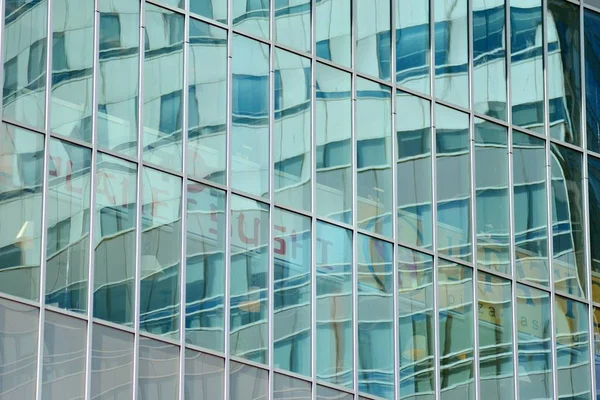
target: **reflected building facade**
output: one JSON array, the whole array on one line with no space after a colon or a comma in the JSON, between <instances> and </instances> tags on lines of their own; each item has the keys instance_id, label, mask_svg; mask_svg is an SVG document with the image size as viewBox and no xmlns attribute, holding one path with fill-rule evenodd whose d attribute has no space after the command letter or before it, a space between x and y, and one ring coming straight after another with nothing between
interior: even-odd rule
<instances>
[{"instance_id":1,"label":"reflected building facade","mask_svg":"<svg viewBox=\"0 0 600 400\"><path fill-rule=\"evenodd\" d=\"M308 400L393 399L416 400L600 398L600 163L600 1L591 0L7 0L1 2L0 243L0 399L304 399Z\"/></svg>"}]
</instances>

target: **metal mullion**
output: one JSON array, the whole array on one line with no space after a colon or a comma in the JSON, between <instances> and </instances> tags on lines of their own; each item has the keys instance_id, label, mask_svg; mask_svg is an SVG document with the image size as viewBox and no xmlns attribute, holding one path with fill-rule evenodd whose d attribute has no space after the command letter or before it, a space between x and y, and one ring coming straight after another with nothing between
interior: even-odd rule
<instances>
[{"instance_id":1,"label":"metal mullion","mask_svg":"<svg viewBox=\"0 0 600 400\"><path fill-rule=\"evenodd\" d=\"M98 318L93 318L92 322L96 325L101 325L108 328L115 330L118 330L129 334L133 334L135 333L133 329L131 327L113 322L106 320L105 320Z\"/></svg>"},{"instance_id":2,"label":"metal mullion","mask_svg":"<svg viewBox=\"0 0 600 400\"><path fill-rule=\"evenodd\" d=\"M316 0L311 0L311 107L311 208L311 235L310 274L310 364L311 396L311 400L317 400L317 386L316 382L317 378L316 369L317 369L316 332L317 327L316 322L317 305L316 274L316 233L317 229L316 224L316 198L317 192L316 153L316 78L317 63L316 60Z\"/></svg>"},{"instance_id":3,"label":"metal mullion","mask_svg":"<svg viewBox=\"0 0 600 400\"><path fill-rule=\"evenodd\" d=\"M227 23L220 22L220 21L209 18L191 11L188 11L190 18L199 21L204 22L210 25L218 27L225 30L228 30L228 26Z\"/></svg>"},{"instance_id":4,"label":"metal mullion","mask_svg":"<svg viewBox=\"0 0 600 400\"><path fill-rule=\"evenodd\" d=\"M46 131L44 127L40 128L41 127L34 127L22 122L5 118L5 116L2 116L2 121L4 124L8 124L13 126L31 131L45 135ZM2 7L0 7L1 11Z\"/></svg>"},{"instance_id":5,"label":"metal mullion","mask_svg":"<svg viewBox=\"0 0 600 400\"><path fill-rule=\"evenodd\" d=\"M584 151L582 147L571 143L568 143L564 141L550 137L549 139L551 143L559 145L563 147L571 149L580 153Z\"/></svg>"},{"instance_id":6,"label":"metal mullion","mask_svg":"<svg viewBox=\"0 0 600 400\"><path fill-rule=\"evenodd\" d=\"M4 57L5 45L4 41L5 31L5 7L3 2L0 6L0 76L4 78ZM4 104L3 103L4 97L3 94L0 98L0 114L3 120L4 107L3 109ZM4 79L2 79L2 89L4 89Z\"/></svg>"},{"instance_id":7,"label":"metal mullion","mask_svg":"<svg viewBox=\"0 0 600 400\"><path fill-rule=\"evenodd\" d=\"M178 7L174 6L164 3L159 0L144 0L146 3L174 12L181 14L185 11Z\"/></svg>"},{"instance_id":8,"label":"metal mullion","mask_svg":"<svg viewBox=\"0 0 600 400\"><path fill-rule=\"evenodd\" d=\"M351 132L352 154L351 158L352 182L352 255L351 271L352 289L351 295L352 299L352 341L353 345L352 372L353 380L352 385L355 398L358 398L359 389L358 378L358 293L357 262L356 258L357 252L357 236L358 232L357 228L358 218L357 179L357 149L356 118L357 96L356 92L357 88L356 81L357 77L356 68L356 51L357 29L357 0L351 0L351 64L352 68L351 81L351 96L352 100L351 117Z\"/></svg>"},{"instance_id":9,"label":"metal mullion","mask_svg":"<svg viewBox=\"0 0 600 400\"><path fill-rule=\"evenodd\" d=\"M275 209L274 205L275 199L275 173L274 166L275 162L274 153L274 139L275 133L274 129L275 103L275 48L273 43L275 38L275 0L270 0L269 3L269 43L269 138L269 207L269 220L268 265L268 316L267 320L268 336L267 365L268 363L268 399L274 399L274 382L275 374L273 370L274 366L274 259L273 243L274 235L274 217Z\"/></svg>"},{"instance_id":10,"label":"metal mullion","mask_svg":"<svg viewBox=\"0 0 600 400\"><path fill-rule=\"evenodd\" d=\"M39 308L40 305L39 302L22 297L20 297L6 293L2 292L0 292L0 299L3 299L11 302L20 303L27 306L35 308Z\"/></svg>"}]
</instances>

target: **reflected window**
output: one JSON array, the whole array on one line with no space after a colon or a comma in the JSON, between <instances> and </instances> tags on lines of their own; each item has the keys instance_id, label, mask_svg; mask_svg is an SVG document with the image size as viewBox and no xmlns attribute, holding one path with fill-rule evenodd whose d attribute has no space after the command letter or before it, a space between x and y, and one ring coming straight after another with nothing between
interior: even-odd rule
<instances>
[{"instance_id":1,"label":"reflected window","mask_svg":"<svg viewBox=\"0 0 600 400\"><path fill-rule=\"evenodd\" d=\"M600 153L600 14L585 8L584 13L584 34L585 56L586 106L587 148L592 151ZM600 0L593 0L598 3L597 5L600 9Z\"/></svg>"},{"instance_id":2,"label":"reflected window","mask_svg":"<svg viewBox=\"0 0 600 400\"><path fill-rule=\"evenodd\" d=\"M274 13L275 17L274 23L275 29L275 40L289 47L302 51L310 52L311 48L311 0L289 1L291 0L276 0Z\"/></svg>"},{"instance_id":3,"label":"reflected window","mask_svg":"<svg viewBox=\"0 0 600 400\"><path fill-rule=\"evenodd\" d=\"M261 37L268 40L270 36L269 24L270 6L270 0L240 0L232 3L231 7L233 27L240 30L255 36Z\"/></svg>"},{"instance_id":4,"label":"reflected window","mask_svg":"<svg viewBox=\"0 0 600 400\"><path fill-rule=\"evenodd\" d=\"M219 0L190 0L189 6L192 13L195 13L207 18L213 19L219 22L226 24L227 22L227 1Z\"/></svg>"},{"instance_id":5,"label":"reflected window","mask_svg":"<svg viewBox=\"0 0 600 400\"><path fill-rule=\"evenodd\" d=\"M99 32L100 30L99 48L101 51L121 47L121 28L119 14L115 13L102 13L100 16L100 23Z\"/></svg>"},{"instance_id":6,"label":"reflected window","mask_svg":"<svg viewBox=\"0 0 600 400\"><path fill-rule=\"evenodd\" d=\"M317 56L350 68L351 60L351 2L342 0L315 0L316 24L316 47L315 51Z\"/></svg>"},{"instance_id":7,"label":"reflected window","mask_svg":"<svg viewBox=\"0 0 600 400\"><path fill-rule=\"evenodd\" d=\"M593 301L600 302L600 225L594 221L600 221L600 160L592 156L588 156L588 183L589 205L589 213L588 217L590 222L589 226L590 244L591 272L592 290L591 297Z\"/></svg>"},{"instance_id":8,"label":"reflected window","mask_svg":"<svg viewBox=\"0 0 600 400\"><path fill-rule=\"evenodd\" d=\"M395 18L396 24L396 68L395 75L396 83L400 85L426 94L430 94L430 39L429 2L424 2L420 0L396 0L396 14Z\"/></svg>"},{"instance_id":9,"label":"reflected window","mask_svg":"<svg viewBox=\"0 0 600 400\"><path fill-rule=\"evenodd\" d=\"M372 0L370 1L360 1L356 3L356 41L355 45L356 57L356 71L389 81L391 72L390 64L391 54L390 9L390 0Z\"/></svg>"}]
</instances>

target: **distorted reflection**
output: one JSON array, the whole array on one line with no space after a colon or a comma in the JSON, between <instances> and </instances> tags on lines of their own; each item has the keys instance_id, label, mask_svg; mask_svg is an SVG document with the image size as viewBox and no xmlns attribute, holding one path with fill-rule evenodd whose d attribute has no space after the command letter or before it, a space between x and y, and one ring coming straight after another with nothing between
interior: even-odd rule
<instances>
[{"instance_id":1,"label":"distorted reflection","mask_svg":"<svg viewBox=\"0 0 600 400\"><path fill-rule=\"evenodd\" d=\"M139 344L138 400L151 400L174 399L178 398L179 388L179 347L173 345L142 337Z\"/></svg>"},{"instance_id":2,"label":"distorted reflection","mask_svg":"<svg viewBox=\"0 0 600 400\"><path fill-rule=\"evenodd\" d=\"M592 10L584 9L584 42L585 46L584 50L585 58L585 83L586 103L587 149L599 153L600 153L600 13L593 12ZM600 9L600 0L593 0L597 1Z\"/></svg>"},{"instance_id":3,"label":"distorted reflection","mask_svg":"<svg viewBox=\"0 0 600 400\"><path fill-rule=\"evenodd\" d=\"M592 292L590 296L593 301L600 302L600 224L594 222L600 220L600 159L588 155L588 184L589 206L589 212L588 217L590 222L589 226L590 244L591 281L592 285Z\"/></svg>"},{"instance_id":4,"label":"distorted reflection","mask_svg":"<svg viewBox=\"0 0 600 400\"><path fill-rule=\"evenodd\" d=\"M389 81L391 72L391 65L390 61L391 57L390 6L390 0L372 0L370 1L360 1L356 2L356 13L354 16L355 22L356 38L355 49L356 53L355 60L356 71Z\"/></svg>"},{"instance_id":5,"label":"distorted reflection","mask_svg":"<svg viewBox=\"0 0 600 400\"><path fill-rule=\"evenodd\" d=\"M198 14L204 17L212 19L225 24L227 23L227 11L228 2L225 0L189 0L190 12Z\"/></svg>"},{"instance_id":6,"label":"distorted reflection","mask_svg":"<svg viewBox=\"0 0 600 400\"><path fill-rule=\"evenodd\" d=\"M270 0L238 0L231 3L231 17L234 28L264 39L269 39L270 35L269 21L270 11Z\"/></svg>"},{"instance_id":7,"label":"distorted reflection","mask_svg":"<svg viewBox=\"0 0 600 400\"><path fill-rule=\"evenodd\" d=\"M223 359L210 355L198 352L190 349L185 349L185 372L184 399L191 399L195 398L206 399L222 399L224 388L224 370L225 364Z\"/></svg>"},{"instance_id":8,"label":"distorted reflection","mask_svg":"<svg viewBox=\"0 0 600 400\"><path fill-rule=\"evenodd\" d=\"M91 397L95 399L124 399L133 397L133 373L134 339L133 334L121 331L97 324L93 324L93 328L91 350Z\"/></svg>"},{"instance_id":9,"label":"distorted reflection","mask_svg":"<svg viewBox=\"0 0 600 400\"><path fill-rule=\"evenodd\" d=\"M311 400L311 383L302 380L279 374L274 374L273 391L273 400Z\"/></svg>"},{"instance_id":10,"label":"distorted reflection","mask_svg":"<svg viewBox=\"0 0 600 400\"><path fill-rule=\"evenodd\" d=\"M274 14L274 30L275 41L300 51L310 52L311 48L311 0L276 0Z\"/></svg>"},{"instance_id":11,"label":"distorted reflection","mask_svg":"<svg viewBox=\"0 0 600 400\"><path fill-rule=\"evenodd\" d=\"M600 308L593 307L593 312L592 318L593 326L593 343L594 367L593 371L595 376L596 383L600 377ZM597 384L596 389L595 398L598 399L600 398L600 388Z\"/></svg>"},{"instance_id":12,"label":"distorted reflection","mask_svg":"<svg viewBox=\"0 0 600 400\"><path fill-rule=\"evenodd\" d=\"M351 2L343 0L315 0L316 24L315 30L316 40L316 49L314 50L317 56L347 67L351 67L351 9L352 5Z\"/></svg>"},{"instance_id":13,"label":"distorted reflection","mask_svg":"<svg viewBox=\"0 0 600 400\"><path fill-rule=\"evenodd\" d=\"M339 391L331 388L320 385L316 387L316 400L354 400L354 395L344 392Z\"/></svg>"},{"instance_id":14,"label":"distorted reflection","mask_svg":"<svg viewBox=\"0 0 600 400\"><path fill-rule=\"evenodd\" d=\"M251 366L231 361L229 374L230 384L230 399L261 400L267 400L268 398L269 387L268 382L268 371Z\"/></svg>"}]
</instances>

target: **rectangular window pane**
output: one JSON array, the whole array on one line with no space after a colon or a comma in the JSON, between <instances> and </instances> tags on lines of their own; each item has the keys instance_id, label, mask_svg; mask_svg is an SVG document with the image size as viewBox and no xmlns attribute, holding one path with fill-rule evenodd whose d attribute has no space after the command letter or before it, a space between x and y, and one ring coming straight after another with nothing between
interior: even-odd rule
<instances>
[{"instance_id":1,"label":"rectangular window pane","mask_svg":"<svg viewBox=\"0 0 600 400\"><path fill-rule=\"evenodd\" d=\"M231 254L230 265L231 271L230 294L230 350L233 355L264 364L268 364L268 329L269 325L268 314L269 262L269 207L265 204L234 195L231 199Z\"/></svg>"},{"instance_id":2,"label":"rectangular window pane","mask_svg":"<svg viewBox=\"0 0 600 400\"><path fill-rule=\"evenodd\" d=\"M591 297L593 301L600 302L600 224L595 222L600 220L600 160L594 157L588 156L588 183L589 205L589 223L591 269L592 291Z\"/></svg>"},{"instance_id":3,"label":"rectangular window pane","mask_svg":"<svg viewBox=\"0 0 600 400\"><path fill-rule=\"evenodd\" d=\"M207 18L210 18L222 23L227 24L227 6L228 2L223 0L190 0L189 6L192 13L195 13Z\"/></svg>"},{"instance_id":4,"label":"rectangular window pane","mask_svg":"<svg viewBox=\"0 0 600 400\"><path fill-rule=\"evenodd\" d=\"M600 14L586 9L584 12L584 40L586 95L586 104L587 148L592 151L600 152ZM600 0L593 0L598 3L597 6L600 7Z\"/></svg>"},{"instance_id":5,"label":"rectangular window pane","mask_svg":"<svg viewBox=\"0 0 600 400\"><path fill-rule=\"evenodd\" d=\"M259 196L269 197L269 106L270 102L269 77L269 47L259 42L235 34L232 39L232 100L231 155L231 187Z\"/></svg>"},{"instance_id":6,"label":"rectangular window pane","mask_svg":"<svg viewBox=\"0 0 600 400\"><path fill-rule=\"evenodd\" d=\"M139 47L139 2L135 0L125 0L117 2L109 0L100 0L98 4L100 13L99 34L99 58L97 82L98 113L97 128L97 143L98 147L116 151L129 156L137 157L138 127L138 72L140 52Z\"/></svg>"},{"instance_id":7,"label":"rectangular window pane","mask_svg":"<svg viewBox=\"0 0 600 400\"><path fill-rule=\"evenodd\" d=\"M316 47L315 51L317 56L350 68L351 60L351 2L343 0L321 0L316 2Z\"/></svg>"},{"instance_id":8,"label":"rectangular window pane","mask_svg":"<svg viewBox=\"0 0 600 400\"><path fill-rule=\"evenodd\" d=\"M322 386L317 386L317 390L316 397L317 400L353 400L354 396L348 393L339 391L328 387Z\"/></svg>"},{"instance_id":9,"label":"rectangular window pane","mask_svg":"<svg viewBox=\"0 0 600 400\"><path fill-rule=\"evenodd\" d=\"M132 334L103 326L104 325L94 324L92 336L91 396L93 399L104 400L124 399L133 397L133 366L134 342Z\"/></svg>"},{"instance_id":10,"label":"rectangular window pane","mask_svg":"<svg viewBox=\"0 0 600 400\"><path fill-rule=\"evenodd\" d=\"M232 361L230 365L230 399L264 400L268 400L268 371L251 366Z\"/></svg>"},{"instance_id":11,"label":"rectangular window pane","mask_svg":"<svg viewBox=\"0 0 600 400\"><path fill-rule=\"evenodd\" d=\"M392 173L391 96L389 88L379 84L359 78L356 83L356 140L357 186L356 191L358 198L358 226L363 229L390 237L392 236L392 220L391 222L393 192Z\"/></svg>"},{"instance_id":12,"label":"rectangular window pane","mask_svg":"<svg viewBox=\"0 0 600 400\"><path fill-rule=\"evenodd\" d=\"M144 104L143 113L144 119L143 152L144 160L179 172L182 167L182 128L183 106L182 102L183 76L183 62L184 16L147 3L145 13L145 45L144 68Z\"/></svg>"},{"instance_id":13,"label":"rectangular window pane","mask_svg":"<svg viewBox=\"0 0 600 400\"><path fill-rule=\"evenodd\" d=\"M227 111L227 31L190 18L189 32L190 38L189 46L188 85L188 128L187 162L188 174L195 177L209 180L221 184L225 184L226 178L226 133Z\"/></svg>"},{"instance_id":14,"label":"rectangular window pane","mask_svg":"<svg viewBox=\"0 0 600 400\"><path fill-rule=\"evenodd\" d=\"M252 35L266 39L270 38L269 30L270 0L244 0L240 1L231 2L231 9L233 26L235 29L243 31Z\"/></svg>"},{"instance_id":15,"label":"rectangular window pane","mask_svg":"<svg viewBox=\"0 0 600 400\"><path fill-rule=\"evenodd\" d=\"M356 28L356 41L355 45L356 57L356 63L355 67L357 71L366 74L385 80L389 80L391 71L391 44L390 21L390 0L373 0L371 1L362 1L356 2L356 13L354 16Z\"/></svg>"},{"instance_id":16,"label":"rectangular window pane","mask_svg":"<svg viewBox=\"0 0 600 400\"><path fill-rule=\"evenodd\" d=\"M282 210L277 208L273 217L273 228L274 281L273 285L274 309L274 367L310 377L311 367L311 255L312 251L311 232L311 219L303 216Z\"/></svg>"},{"instance_id":17,"label":"rectangular window pane","mask_svg":"<svg viewBox=\"0 0 600 400\"><path fill-rule=\"evenodd\" d=\"M311 211L311 178L312 174L311 161L312 143L311 138L311 81L311 67L310 60L282 50L277 49L275 53L274 92L274 129L273 133L274 147L274 170L275 202L306 211Z\"/></svg>"},{"instance_id":18,"label":"rectangular window pane","mask_svg":"<svg viewBox=\"0 0 600 400\"><path fill-rule=\"evenodd\" d=\"M311 0L298 0L294 1L286 0L276 0L274 13L275 15L274 25L275 33L275 40L282 44L300 51L310 52L311 48Z\"/></svg>"},{"instance_id":19,"label":"rectangular window pane","mask_svg":"<svg viewBox=\"0 0 600 400\"><path fill-rule=\"evenodd\" d=\"M144 168L143 173L142 218L140 282L140 329L158 335L165 335L177 338L177 333L179 329L179 315L180 293L179 286L181 235L181 178L173 176L148 168Z\"/></svg>"},{"instance_id":20,"label":"rectangular window pane","mask_svg":"<svg viewBox=\"0 0 600 400\"><path fill-rule=\"evenodd\" d=\"M317 300L316 328L317 379L352 389L353 381L353 318L352 279L352 235L351 231L321 222L317 222L316 253L316 284Z\"/></svg>"},{"instance_id":21,"label":"rectangular window pane","mask_svg":"<svg viewBox=\"0 0 600 400\"><path fill-rule=\"evenodd\" d=\"M361 234L358 237L357 249L358 309L358 369L359 391L387 399L394 398L394 376L393 297L393 244L373 239Z\"/></svg>"},{"instance_id":22,"label":"rectangular window pane","mask_svg":"<svg viewBox=\"0 0 600 400\"><path fill-rule=\"evenodd\" d=\"M142 337L139 346L138 399L143 400L172 399L178 398L179 388L179 348L173 345Z\"/></svg>"},{"instance_id":23,"label":"rectangular window pane","mask_svg":"<svg viewBox=\"0 0 600 400\"><path fill-rule=\"evenodd\" d=\"M600 376L600 309L595 307L594 306L593 313L593 334L594 342L593 340L594 350L594 372L596 381L597 383ZM596 383L596 394L595 392L596 399L600 398L600 387Z\"/></svg>"},{"instance_id":24,"label":"rectangular window pane","mask_svg":"<svg viewBox=\"0 0 600 400\"><path fill-rule=\"evenodd\" d=\"M87 290L89 257L90 195L91 167L91 150L54 139L50 139L48 167L48 189L46 209L47 238L46 255L46 304L73 311L84 313L87 308Z\"/></svg>"},{"instance_id":25,"label":"rectangular window pane","mask_svg":"<svg viewBox=\"0 0 600 400\"><path fill-rule=\"evenodd\" d=\"M316 188L315 211L318 216L327 217L343 223L352 223L352 193L352 145L351 141L352 131L352 110L351 81L350 74L330 67L324 64L317 64L316 71L316 160Z\"/></svg>"},{"instance_id":26,"label":"rectangular window pane","mask_svg":"<svg viewBox=\"0 0 600 400\"><path fill-rule=\"evenodd\" d=\"M41 241L43 161L44 136L6 124L1 124L0 129L0 206L0 220L2 224L0 231L1 244L0 249L0 292L6 293L32 300L38 300L39 296Z\"/></svg>"},{"instance_id":27,"label":"rectangular window pane","mask_svg":"<svg viewBox=\"0 0 600 400\"><path fill-rule=\"evenodd\" d=\"M184 398L189 400L196 399L222 399L224 386L224 360L220 358L188 349L186 349L185 372L185 389Z\"/></svg>"},{"instance_id":28,"label":"rectangular window pane","mask_svg":"<svg viewBox=\"0 0 600 400\"><path fill-rule=\"evenodd\" d=\"M136 203L137 165L99 153L97 158L95 207L94 274L94 317L103 319L132 327L135 301L134 288L136 249Z\"/></svg>"},{"instance_id":29,"label":"rectangular window pane","mask_svg":"<svg viewBox=\"0 0 600 400\"><path fill-rule=\"evenodd\" d=\"M433 231L432 214L432 176L431 153L431 115L430 102L410 94L398 90L396 100L396 125L397 153L395 158L397 175L396 185L398 233L398 240L409 245L431 248Z\"/></svg>"},{"instance_id":30,"label":"rectangular window pane","mask_svg":"<svg viewBox=\"0 0 600 400\"><path fill-rule=\"evenodd\" d=\"M217 351L224 352L224 314L225 254L225 239L226 235L225 216L225 193L220 190L211 188L188 180L187 189L186 276L186 339L188 343Z\"/></svg>"},{"instance_id":31,"label":"rectangular window pane","mask_svg":"<svg viewBox=\"0 0 600 400\"><path fill-rule=\"evenodd\" d=\"M311 400L311 383L302 380L279 374L274 374L273 393L273 399L280 400Z\"/></svg>"},{"instance_id":32,"label":"rectangular window pane","mask_svg":"<svg viewBox=\"0 0 600 400\"><path fill-rule=\"evenodd\" d=\"M48 4L46 0L34 2L28 2L26 8L21 1L16 2L8 0L3 2L4 6L3 55L4 70L3 85L3 118L16 121L39 128L44 128L45 121L46 57L48 15L47 17Z\"/></svg>"}]
</instances>

